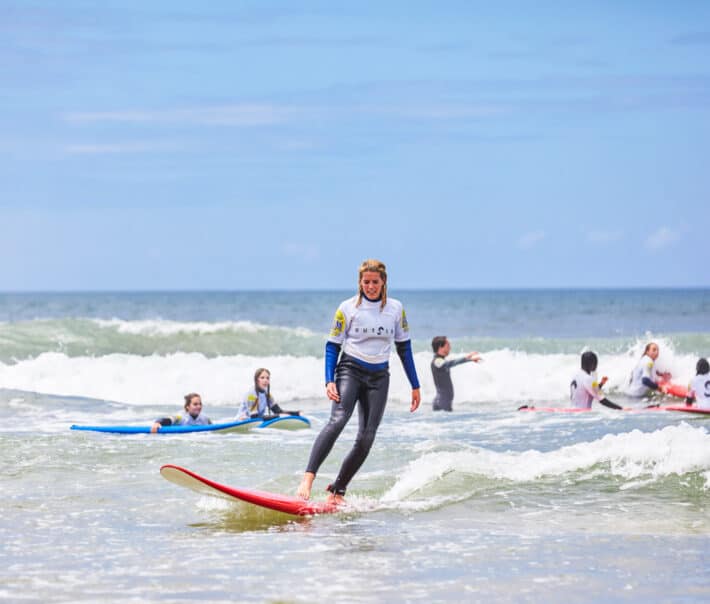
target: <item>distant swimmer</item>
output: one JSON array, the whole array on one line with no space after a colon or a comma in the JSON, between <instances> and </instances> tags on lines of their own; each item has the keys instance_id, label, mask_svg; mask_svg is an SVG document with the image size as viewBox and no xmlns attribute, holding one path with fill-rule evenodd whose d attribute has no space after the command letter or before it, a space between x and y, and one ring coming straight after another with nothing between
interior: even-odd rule
<instances>
[{"instance_id":1,"label":"distant swimmer","mask_svg":"<svg viewBox=\"0 0 710 604\"><path fill-rule=\"evenodd\" d=\"M643 355L632 372L625 392L630 396L635 397L644 397L659 389L659 385L656 376L660 377L666 380L670 379L671 373L660 373L655 370L655 362L659 355L659 348L656 343L651 342L646 345Z\"/></svg>"},{"instance_id":2,"label":"distant swimmer","mask_svg":"<svg viewBox=\"0 0 710 604\"><path fill-rule=\"evenodd\" d=\"M151 432L154 433L158 432L162 426L178 425L183 426L208 425L212 423L210 419L202 414L202 408L203 406L200 394L195 393L191 393L184 396L185 402L184 407L185 413L173 416L161 418L156 420L151 427Z\"/></svg>"},{"instance_id":3,"label":"distant swimmer","mask_svg":"<svg viewBox=\"0 0 710 604\"><path fill-rule=\"evenodd\" d=\"M337 309L325 350L325 377L327 398L332 401L330 419L314 442L306 469L297 493L302 499L309 499L316 474L351 417L357 404L359 422L357 435L351 451L347 454L333 483L327 487L329 503L338 504L342 502L348 484L365 461L373 443L387 403L389 383L389 357L394 343L412 389L410 412L416 411L420 403L420 387L414 363L407 319L402 304L387 295L387 276L385 264L372 258L360 264L358 279L358 294L342 302Z\"/></svg>"},{"instance_id":4,"label":"distant swimmer","mask_svg":"<svg viewBox=\"0 0 710 604\"><path fill-rule=\"evenodd\" d=\"M254 383L244 396L238 413L236 419L258 418L270 415L277 415L281 413L281 409L272 396L270 390L270 383L271 375L269 370L265 368L258 368L254 375Z\"/></svg>"},{"instance_id":5,"label":"distant swimmer","mask_svg":"<svg viewBox=\"0 0 710 604\"><path fill-rule=\"evenodd\" d=\"M597 355L591 351L586 351L581 356L581 371L577 372L570 384L570 399L572 407L590 409L594 400L607 407L618 410L623 408L605 397L602 391L602 389L607 380L607 376L598 381L596 372L598 361Z\"/></svg>"},{"instance_id":6,"label":"distant swimmer","mask_svg":"<svg viewBox=\"0 0 710 604\"><path fill-rule=\"evenodd\" d=\"M710 365L706 358L700 358L696 365L696 375L692 380L689 387L689 391L686 403L690 405L694 402L697 407L704 409L710 409Z\"/></svg>"},{"instance_id":7,"label":"distant swimmer","mask_svg":"<svg viewBox=\"0 0 710 604\"><path fill-rule=\"evenodd\" d=\"M452 411L452 405L454 397L454 392L452 380L450 374L450 369L455 366L468 362L473 362L477 363L482 360L478 352L471 352L462 357L446 361L446 358L449 354L452 346L446 336L437 336L432 339L432 348L434 353L434 357L431 363L431 369L434 382L436 389L436 394L432 406L434 411Z\"/></svg>"}]
</instances>

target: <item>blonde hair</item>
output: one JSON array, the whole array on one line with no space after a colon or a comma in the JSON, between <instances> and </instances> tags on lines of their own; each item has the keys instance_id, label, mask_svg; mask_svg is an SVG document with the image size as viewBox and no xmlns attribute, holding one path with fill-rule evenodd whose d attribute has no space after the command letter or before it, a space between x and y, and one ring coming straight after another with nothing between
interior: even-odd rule
<instances>
[{"instance_id":1,"label":"blonde hair","mask_svg":"<svg viewBox=\"0 0 710 604\"><path fill-rule=\"evenodd\" d=\"M361 282L364 272L377 272L380 276L383 282L381 297L381 309L383 309L387 301L387 278L386 267L384 263L375 259L367 259L360 264L358 279L358 296L356 306L360 305L364 294L362 289Z\"/></svg>"}]
</instances>

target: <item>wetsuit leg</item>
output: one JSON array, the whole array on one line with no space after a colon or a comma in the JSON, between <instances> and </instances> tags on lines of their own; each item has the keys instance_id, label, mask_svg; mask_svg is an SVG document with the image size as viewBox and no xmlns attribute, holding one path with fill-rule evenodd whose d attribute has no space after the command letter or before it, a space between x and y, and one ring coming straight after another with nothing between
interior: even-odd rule
<instances>
[{"instance_id":1,"label":"wetsuit leg","mask_svg":"<svg viewBox=\"0 0 710 604\"><path fill-rule=\"evenodd\" d=\"M337 477L330 490L337 493L344 493L352 478L362 465L367 457L373 443L386 406L389 382L389 372L385 370L375 373L367 373L363 377L363 384L360 389L359 412L359 427L357 436L353 447L344 460Z\"/></svg>"},{"instance_id":2,"label":"wetsuit leg","mask_svg":"<svg viewBox=\"0 0 710 604\"><path fill-rule=\"evenodd\" d=\"M340 397L340 403L333 402L331 406L331 416L329 422L324 426L313 445L306 471L316 474L319 468L330 452L335 442L350 418L360 394L360 382L359 378L360 370L350 362L341 362L336 369L336 383Z\"/></svg>"}]
</instances>

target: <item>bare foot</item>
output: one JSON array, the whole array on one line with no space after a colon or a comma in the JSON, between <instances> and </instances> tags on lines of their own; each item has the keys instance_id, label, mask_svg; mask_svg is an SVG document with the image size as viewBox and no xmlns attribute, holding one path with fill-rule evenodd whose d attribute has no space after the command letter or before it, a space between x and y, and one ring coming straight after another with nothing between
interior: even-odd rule
<instances>
[{"instance_id":1,"label":"bare foot","mask_svg":"<svg viewBox=\"0 0 710 604\"><path fill-rule=\"evenodd\" d=\"M315 478L315 474L311 472L306 472L297 491L297 496L307 501L310 497L313 482Z\"/></svg>"},{"instance_id":2,"label":"bare foot","mask_svg":"<svg viewBox=\"0 0 710 604\"><path fill-rule=\"evenodd\" d=\"M340 506L344 504L345 502L344 496L337 494L333 493L329 493L326 498L326 503L330 505Z\"/></svg>"}]
</instances>

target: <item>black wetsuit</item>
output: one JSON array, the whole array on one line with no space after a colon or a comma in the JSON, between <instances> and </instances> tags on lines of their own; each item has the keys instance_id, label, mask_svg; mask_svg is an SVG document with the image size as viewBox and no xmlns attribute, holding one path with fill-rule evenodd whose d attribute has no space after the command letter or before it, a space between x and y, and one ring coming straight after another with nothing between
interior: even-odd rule
<instances>
[{"instance_id":1,"label":"black wetsuit","mask_svg":"<svg viewBox=\"0 0 710 604\"><path fill-rule=\"evenodd\" d=\"M315 474L331 450L335 442L350 418L358 401L359 425L357 436L353 447L344 460L336 479L327 489L333 493L344 494L348 484L367 457L372 445L386 406L389 383L389 368L371 372L346 354L342 354L335 373L335 380L340 397L340 403L333 402L330 419L318 436L313 446L306 471Z\"/></svg>"},{"instance_id":2,"label":"black wetsuit","mask_svg":"<svg viewBox=\"0 0 710 604\"><path fill-rule=\"evenodd\" d=\"M431 369L434 382L436 389L436 395L433 404L433 411L443 410L446 411L452 411L452 404L454 397L453 385L450 374L450 368L463 363L471 361L467 357L446 361L444 356L435 355L431 363Z\"/></svg>"}]
</instances>

